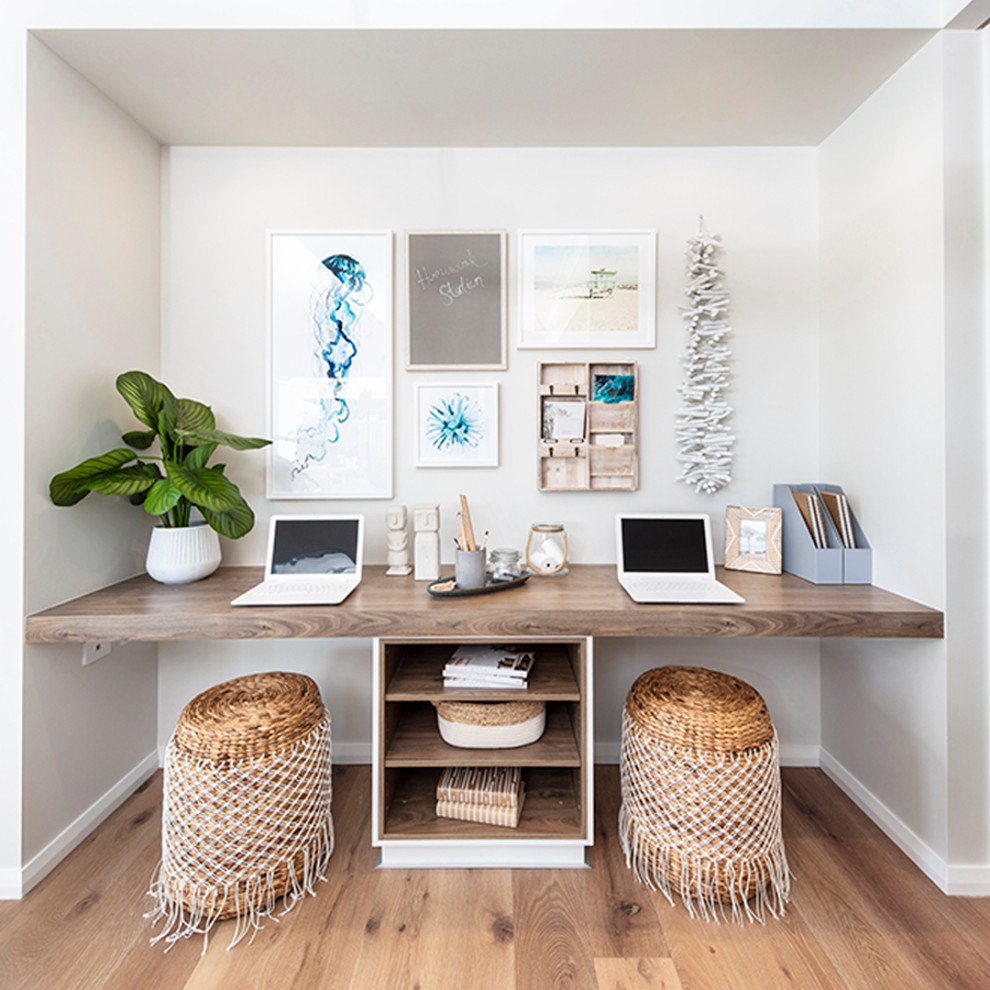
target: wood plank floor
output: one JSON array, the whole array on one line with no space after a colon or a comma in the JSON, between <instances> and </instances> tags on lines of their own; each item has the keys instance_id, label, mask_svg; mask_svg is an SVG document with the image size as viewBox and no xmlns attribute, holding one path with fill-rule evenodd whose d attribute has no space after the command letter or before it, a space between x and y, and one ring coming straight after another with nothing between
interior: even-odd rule
<instances>
[{"instance_id":1,"label":"wood plank floor","mask_svg":"<svg viewBox=\"0 0 990 990\"><path fill-rule=\"evenodd\" d=\"M218 926L203 956L201 938L184 941L167 953L149 945L146 888L159 855L160 774L134 795L21 902L0 903L0 986L7 990L388 990L778 990L986 990L990 985L990 899L945 898L818 769L783 769L785 839L793 877L791 902L785 919L758 925L705 924L633 881L616 842L618 768L598 766L596 834L587 870L499 870L377 871L370 841L370 770L347 765L334 770L334 811L338 841L326 884L278 923L269 922L253 941L227 952L231 922Z\"/></svg>"}]
</instances>

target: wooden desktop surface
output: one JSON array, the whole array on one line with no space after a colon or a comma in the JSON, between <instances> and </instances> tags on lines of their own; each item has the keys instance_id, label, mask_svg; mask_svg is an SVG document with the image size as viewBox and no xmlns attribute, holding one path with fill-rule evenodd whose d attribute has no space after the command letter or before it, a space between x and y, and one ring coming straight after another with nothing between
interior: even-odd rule
<instances>
[{"instance_id":1,"label":"wooden desktop surface","mask_svg":"<svg viewBox=\"0 0 990 990\"><path fill-rule=\"evenodd\" d=\"M384 566L366 567L360 587L340 606L231 607L229 601L262 579L261 567L223 567L204 581L168 587L142 575L26 617L27 643L331 637L479 637L596 636L600 637L757 636L942 638L943 613L870 585L814 585L788 574L772 576L719 569L719 578L747 599L743 605L638 605L617 584L614 565L573 565L566 576L554 578L531 577L527 584L508 590L470 597L439 599L427 594L427 583L407 577L386 577Z\"/></svg>"}]
</instances>

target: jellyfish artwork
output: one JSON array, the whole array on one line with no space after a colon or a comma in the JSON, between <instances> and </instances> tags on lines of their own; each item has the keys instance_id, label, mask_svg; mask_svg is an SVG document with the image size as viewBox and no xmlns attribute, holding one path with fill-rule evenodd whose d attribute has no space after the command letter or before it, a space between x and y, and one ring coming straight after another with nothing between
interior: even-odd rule
<instances>
[{"instance_id":1,"label":"jellyfish artwork","mask_svg":"<svg viewBox=\"0 0 990 990\"><path fill-rule=\"evenodd\" d=\"M299 427L296 437L296 455L292 475L297 476L313 463L323 460L330 446L339 440L342 426L350 417L348 402L341 393L359 348L356 330L364 309L373 297L373 290L359 261L346 254L336 254L323 259L322 265L332 275L329 284L322 284L314 290L311 305L314 347L313 354L316 377L331 382L331 388L322 393L312 423Z\"/></svg>"}]
</instances>

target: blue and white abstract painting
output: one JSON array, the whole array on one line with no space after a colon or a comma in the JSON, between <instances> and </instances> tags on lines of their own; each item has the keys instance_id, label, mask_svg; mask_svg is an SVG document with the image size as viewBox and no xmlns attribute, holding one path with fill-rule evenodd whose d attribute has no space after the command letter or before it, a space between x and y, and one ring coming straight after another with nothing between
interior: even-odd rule
<instances>
[{"instance_id":1,"label":"blue and white abstract painting","mask_svg":"<svg viewBox=\"0 0 990 990\"><path fill-rule=\"evenodd\" d=\"M464 385L426 384L417 386L417 422L418 426L417 467L443 467L498 466L498 428L497 385L493 383Z\"/></svg>"},{"instance_id":2,"label":"blue and white abstract painting","mask_svg":"<svg viewBox=\"0 0 990 990\"><path fill-rule=\"evenodd\" d=\"M268 495L273 498L391 498L392 237L390 233L285 233L270 235L271 374L272 443Z\"/></svg>"}]
</instances>

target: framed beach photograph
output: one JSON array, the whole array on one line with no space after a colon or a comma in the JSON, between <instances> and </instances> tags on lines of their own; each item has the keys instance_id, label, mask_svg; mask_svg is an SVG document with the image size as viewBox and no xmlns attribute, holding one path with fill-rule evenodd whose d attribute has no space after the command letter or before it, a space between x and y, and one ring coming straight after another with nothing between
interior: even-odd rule
<instances>
[{"instance_id":1,"label":"framed beach photograph","mask_svg":"<svg viewBox=\"0 0 990 990\"><path fill-rule=\"evenodd\" d=\"M624 232L580 232L520 231L519 242L520 348L652 348L656 341L656 234L655 230Z\"/></svg>"},{"instance_id":2,"label":"framed beach photograph","mask_svg":"<svg viewBox=\"0 0 990 990\"><path fill-rule=\"evenodd\" d=\"M406 370L504 370L507 366L506 343L506 233L502 231L411 231L406 234L407 311Z\"/></svg>"},{"instance_id":3,"label":"framed beach photograph","mask_svg":"<svg viewBox=\"0 0 990 990\"><path fill-rule=\"evenodd\" d=\"M782 572L782 510L777 507L746 507L729 505L726 510L725 545L724 566L728 569L777 574Z\"/></svg>"},{"instance_id":4,"label":"framed beach photograph","mask_svg":"<svg viewBox=\"0 0 990 990\"><path fill-rule=\"evenodd\" d=\"M492 467L498 465L498 392L496 383L458 385L432 383L416 385L416 467Z\"/></svg>"},{"instance_id":5,"label":"framed beach photograph","mask_svg":"<svg viewBox=\"0 0 990 990\"><path fill-rule=\"evenodd\" d=\"M274 499L388 498L392 497L392 232L276 232L269 232L269 285L270 445L267 496Z\"/></svg>"}]
</instances>

